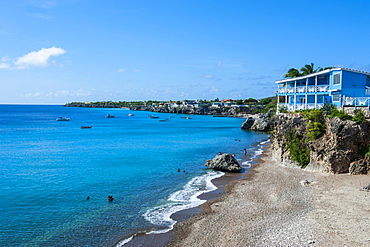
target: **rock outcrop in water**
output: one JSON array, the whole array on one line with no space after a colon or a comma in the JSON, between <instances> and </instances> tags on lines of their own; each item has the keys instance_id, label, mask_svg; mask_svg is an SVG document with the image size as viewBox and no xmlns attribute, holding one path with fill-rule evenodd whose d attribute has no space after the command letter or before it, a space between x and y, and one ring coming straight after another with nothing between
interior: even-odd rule
<instances>
[{"instance_id":1,"label":"rock outcrop in water","mask_svg":"<svg viewBox=\"0 0 370 247\"><path fill-rule=\"evenodd\" d=\"M253 118L251 117L247 119L243 123L241 127L241 129L248 129L256 131L269 131L270 129L270 123L273 113L273 109L271 109L265 114L263 114L256 118Z\"/></svg>"},{"instance_id":2,"label":"rock outcrop in water","mask_svg":"<svg viewBox=\"0 0 370 247\"><path fill-rule=\"evenodd\" d=\"M236 173L241 172L242 169L240 165L237 161L231 154L227 153L223 154L221 154L216 156L215 158L211 160L207 160L205 165L210 168L216 170L227 172L232 172Z\"/></svg>"},{"instance_id":3,"label":"rock outcrop in water","mask_svg":"<svg viewBox=\"0 0 370 247\"><path fill-rule=\"evenodd\" d=\"M339 173L364 174L370 173L370 168L368 158L362 154L362 150L368 150L370 143L370 122L365 122L358 124L350 120L342 120L337 117L325 119L326 129L324 134L319 138L312 140L307 140L308 126L308 122L301 114L283 113L274 116L271 122L273 130L271 136L272 154L272 158L281 164L287 166L293 166L297 167L297 162L293 161L287 144L288 142L287 133L294 131L299 139L305 140L305 144L309 150L309 163L305 169L316 170L329 173Z\"/></svg>"}]
</instances>

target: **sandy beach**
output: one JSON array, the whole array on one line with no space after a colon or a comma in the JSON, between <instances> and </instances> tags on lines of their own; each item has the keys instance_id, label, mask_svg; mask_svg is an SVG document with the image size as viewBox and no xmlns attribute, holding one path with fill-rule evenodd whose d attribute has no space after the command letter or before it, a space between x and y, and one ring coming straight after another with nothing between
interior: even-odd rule
<instances>
[{"instance_id":1,"label":"sandy beach","mask_svg":"<svg viewBox=\"0 0 370 247\"><path fill-rule=\"evenodd\" d=\"M222 196L207 202L201 206L202 213L175 225L172 238L167 246L370 246L370 193L360 189L370 183L370 175L359 175L353 176L346 174L335 175L304 171L300 169L281 167L270 159L270 146L268 145L251 172L242 179L232 182L225 188L225 192ZM306 180L310 183L302 183Z\"/></svg>"}]
</instances>

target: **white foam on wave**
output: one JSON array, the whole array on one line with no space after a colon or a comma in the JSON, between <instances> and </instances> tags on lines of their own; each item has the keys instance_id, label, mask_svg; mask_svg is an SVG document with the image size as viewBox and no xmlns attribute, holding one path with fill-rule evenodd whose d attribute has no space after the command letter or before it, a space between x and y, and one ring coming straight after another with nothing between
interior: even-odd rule
<instances>
[{"instance_id":1,"label":"white foam on wave","mask_svg":"<svg viewBox=\"0 0 370 247\"><path fill-rule=\"evenodd\" d=\"M242 166L245 167L251 167L253 160L257 158L257 157L263 153L264 149L264 145L268 143L270 141L268 140L260 142L257 146L257 149L253 151L253 152L249 160L245 161L242 162Z\"/></svg>"},{"instance_id":2,"label":"white foam on wave","mask_svg":"<svg viewBox=\"0 0 370 247\"><path fill-rule=\"evenodd\" d=\"M149 210L143 215L145 219L154 224L160 226L166 227L166 229L149 232L152 233L162 233L167 232L173 228L173 225L177 222L171 219L171 215L177 212L187 209L196 207L200 205L206 201L198 198L198 196L204 193L212 191L218 188L210 181L216 178L220 177L225 173L213 171L210 171L206 174L201 176L195 177L184 186L182 190L176 192L170 195L166 205L162 205Z\"/></svg>"},{"instance_id":3,"label":"white foam on wave","mask_svg":"<svg viewBox=\"0 0 370 247\"><path fill-rule=\"evenodd\" d=\"M119 247L123 246L128 243L132 240L134 236L132 236L119 242L116 246Z\"/></svg>"},{"instance_id":4,"label":"white foam on wave","mask_svg":"<svg viewBox=\"0 0 370 247\"><path fill-rule=\"evenodd\" d=\"M207 173L201 176L195 177L190 181L180 190L170 195L165 205L163 205L150 209L142 215L145 219L153 224L164 228L162 229L149 232L146 234L155 234L164 233L172 230L174 225L177 222L171 218L171 215L177 212L187 209L196 207L200 205L206 201L198 198L198 196L204 193L212 191L218 189L211 181L216 178L223 176L224 174L223 172L215 171L208 171ZM117 245L117 247L122 247L127 243L131 241L134 236L121 241Z\"/></svg>"}]
</instances>

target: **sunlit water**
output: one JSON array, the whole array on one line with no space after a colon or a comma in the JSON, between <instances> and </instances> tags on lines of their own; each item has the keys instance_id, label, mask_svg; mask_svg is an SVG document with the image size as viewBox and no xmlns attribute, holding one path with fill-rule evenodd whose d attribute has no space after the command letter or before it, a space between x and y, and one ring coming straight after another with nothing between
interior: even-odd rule
<instances>
[{"instance_id":1,"label":"sunlit water","mask_svg":"<svg viewBox=\"0 0 370 247\"><path fill-rule=\"evenodd\" d=\"M261 150L259 143L267 139L267 135L239 129L244 119L193 115L191 119L181 118L186 115L156 113L159 119L148 118L154 113L137 111L133 112L126 109L70 108L60 106L0 105L0 189L0 246L113 246L139 232L164 232L172 228L174 221L169 217L174 212L199 205L203 202L196 197L202 193L215 189L210 180L223 174L208 169L204 166L205 160L213 158L219 152L231 152L242 158L245 147L251 155ZM70 121L54 121L60 116L70 118ZM107 199L109 194L115 198L111 203ZM92 129L81 129L81 126L92 126ZM114 115L116 118L105 118L107 114ZM158 120L166 118L171 120L164 122ZM132 112L134 116L127 115Z\"/></svg>"}]
</instances>

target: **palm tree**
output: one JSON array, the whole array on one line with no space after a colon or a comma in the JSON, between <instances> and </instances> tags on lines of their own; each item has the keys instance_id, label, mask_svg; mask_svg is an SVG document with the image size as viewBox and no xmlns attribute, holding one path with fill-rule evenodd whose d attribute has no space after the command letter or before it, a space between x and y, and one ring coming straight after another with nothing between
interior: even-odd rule
<instances>
[{"instance_id":1,"label":"palm tree","mask_svg":"<svg viewBox=\"0 0 370 247\"><path fill-rule=\"evenodd\" d=\"M295 68L293 68L289 69L288 73L283 76L286 78L293 78L301 76L307 75L318 72L328 69L332 69L334 67L327 67L323 68L319 67L315 69L314 68L314 63L310 63L312 64L307 64L303 67L300 70L300 71ZM302 73L299 72L301 71Z\"/></svg>"},{"instance_id":2,"label":"palm tree","mask_svg":"<svg viewBox=\"0 0 370 247\"><path fill-rule=\"evenodd\" d=\"M300 72L295 68L290 68L292 69L289 69L288 73L283 76L286 78L292 78L301 76Z\"/></svg>"},{"instance_id":3,"label":"palm tree","mask_svg":"<svg viewBox=\"0 0 370 247\"><path fill-rule=\"evenodd\" d=\"M302 72L301 75L306 75L318 72L323 70L323 69L319 67L316 69L314 69L314 63L310 63L312 64L307 64L299 70Z\"/></svg>"}]
</instances>

